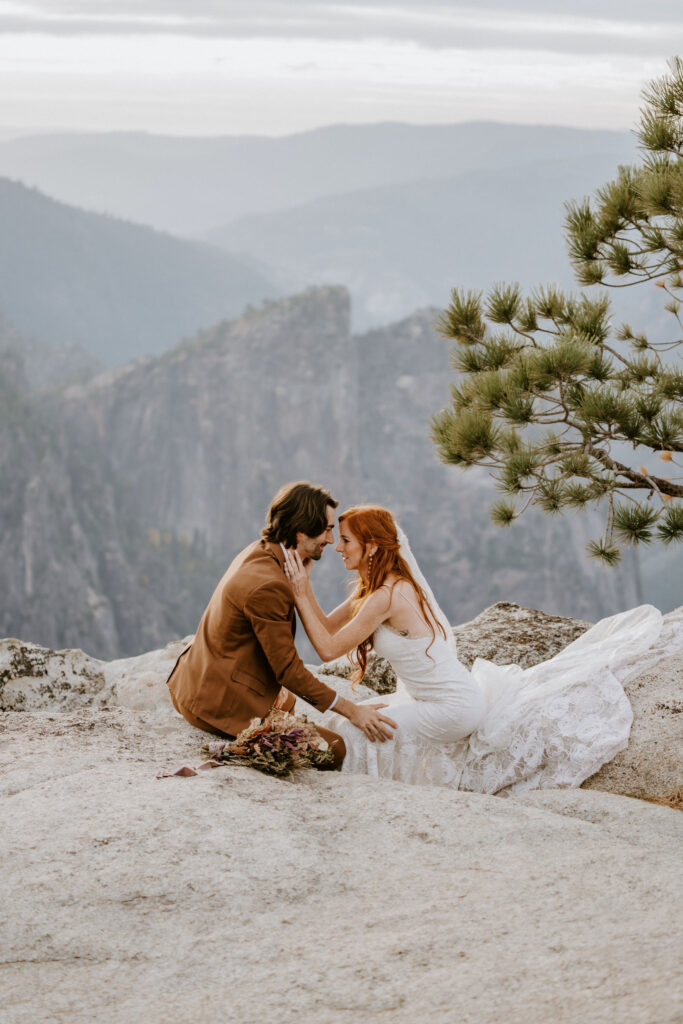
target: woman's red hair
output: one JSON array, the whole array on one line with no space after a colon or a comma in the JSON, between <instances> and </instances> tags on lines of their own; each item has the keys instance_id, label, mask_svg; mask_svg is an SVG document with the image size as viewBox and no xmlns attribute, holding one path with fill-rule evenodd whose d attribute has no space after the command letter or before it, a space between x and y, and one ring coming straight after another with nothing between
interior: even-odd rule
<instances>
[{"instance_id":1,"label":"woman's red hair","mask_svg":"<svg viewBox=\"0 0 683 1024\"><path fill-rule=\"evenodd\" d=\"M432 644L436 638L435 625L446 640L444 628L436 619L423 590L414 577L407 563L401 556L396 524L391 513L380 506L368 505L352 507L339 515L339 527L345 524L362 545L364 555L369 545L376 545L377 549L372 558L367 580L358 574L355 590L351 593L352 611L354 616L368 597L385 584L387 577L391 574L409 583L414 590L420 610L432 633ZM368 653L372 645L372 637L368 637L358 645L354 654L358 668L352 679L354 688L362 678L367 666Z\"/></svg>"}]
</instances>

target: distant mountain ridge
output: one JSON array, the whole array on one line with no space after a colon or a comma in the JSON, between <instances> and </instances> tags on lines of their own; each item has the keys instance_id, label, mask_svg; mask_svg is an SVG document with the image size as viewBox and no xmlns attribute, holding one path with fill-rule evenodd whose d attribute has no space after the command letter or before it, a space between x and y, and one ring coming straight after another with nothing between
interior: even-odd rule
<instances>
[{"instance_id":1,"label":"distant mountain ridge","mask_svg":"<svg viewBox=\"0 0 683 1024\"><path fill-rule=\"evenodd\" d=\"M636 144L628 132L595 131L549 126L508 125L489 121L448 125L420 126L393 123L353 126L331 126L279 138L252 136L204 138L181 138L129 133L39 135L0 142L0 174L25 182L62 201L185 236L198 236L241 216L279 210L341 192L453 176L467 171L573 157L579 152L609 157L615 164L633 159Z\"/></svg>"},{"instance_id":2,"label":"distant mountain ridge","mask_svg":"<svg viewBox=\"0 0 683 1024\"><path fill-rule=\"evenodd\" d=\"M488 123L435 126L401 125L333 126L286 137L173 138L135 134L46 134L0 142L0 169L79 206L108 212L92 242L85 274L79 245L71 240L34 299L29 286L33 264L41 272L41 247L54 244L39 233L20 285L5 289L17 301L0 306L22 328L42 336L46 319L55 324L54 341L78 341L105 361L121 363L135 354L160 351L203 326L234 315L265 296L297 292L312 285L343 284L352 293L354 330L363 330L395 321L426 305L444 306L455 285L482 288L497 279L573 284L562 235L563 201L589 192L635 155L635 142L630 133ZM111 216L124 217L193 239L204 248L182 251L179 239L168 239L163 254L160 235L134 236L134 224L126 224L134 256L113 235ZM113 302L108 290L124 275L126 300ZM228 278L215 250L206 248L207 241L233 260ZM100 286L78 290L77 281L99 274ZM113 359L102 351L115 345L124 347ZM29 244L24 230L19 252Z\"/></svg>"},{"instance_id":3,"label":"distant mountain ridge","mask_svg":"<svg viewBox=\"0 0 683 1024\"><path fill-rule=\"evenodd\" d=\"M452 287L483 288L497 280L517 281L526 287L552 281L567 287L575 286L563 236L564 202L589 193L615 171L611 157L575 157L466 172L451 178L427 180L344 193L279 211L242 218L209 233L206 238L230 252L247 254L255 260L266 260L281 289L287 293L312 285L343 284L353 295L355 329L364 329L402 317L425 305L446 306Z\"/></svg>"},{"instance_id":4,"label":"distant mountain ridge","mask_svg":"<svg viewBox=\"0 0 683 1024\"><path fill-rule=\"evenodd\" d=\"M0 311L22 330L52 344L78 344L105 364L121 363L141 355L168 349L184 337L221 319L235 317L249 304L276 294L276 287L257 271L210 245L174 238L151 229L67 206L19 183L0 178Z\"/></svg>"},{"instance_id":5,"label":"distant mountain ridge","mask_svg":"<svg viewBox=\"0 0 683 1024\"><path fill-rule=\"evenodd\" d=\"M567 251L563 228L565 205L568 199L581 199L609 180L617 172L611 156L577 155L570 158L471 171L449 178L412 182L339 194L275 212L242 218L209 233L207 239L230 251L268 262L271 274L285 294L313 285L343 284L353 296L353 329L362 330L408 316L414 309L432 305L444 308L454 287L484 290L497 281L519 282L525 289L553 282L569 290L577 288ZM630 320L646 329L670 331L653 289L612 289L611 296L617 318Z\"/></svg>"}]
</instances>

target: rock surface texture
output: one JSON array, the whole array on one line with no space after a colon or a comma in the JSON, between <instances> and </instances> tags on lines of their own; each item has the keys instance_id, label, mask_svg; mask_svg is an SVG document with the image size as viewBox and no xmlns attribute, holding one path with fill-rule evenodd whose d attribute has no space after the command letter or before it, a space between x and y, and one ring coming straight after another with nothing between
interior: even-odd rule
<instances>
[{"instance_id":1,"label":"rock surface texture","mask_svg":"<svg viewBox=\"0 0 683 1024\"><path fill-rule=\"evenodd\" d=\"M518 664L525 669L551 658L580 636L590 627L591 623L581 620L557 616L506 602L499 602L480 613L473 621L452 628L456 638L458 658L470 668L476 658L483 658L498 664Z\"/></svg>"},{"instance_id":2,"label":"rock surface texture","mask_svg":"<svg viewBox=\"0 0 683 1024\"><path fill-rule=\"evenodd\" d=\"M511 1024L584 1023L674 1024L681 969L670 924L683 909L679 879L683 818L677 811L602 793L544 791L519 801L378 783L366 778L304 774L289 781L276 781L243 768L218 769L191 779L154 779L155 772L196 756L197 735L181 722L163 730L151 714L114 708L61 713L31 712L5 715L0 897L11 913L3 929L3 1019L11 1024L48 1020L57 1024L124 1024L136 1020L190 1024L207 1016L233 1024L345 1022Z\"/></svg>"},{"instance_id":3,"label":"rock surface texture","mask_svg":"<svg viewBox=\"0 0 683 1024\"><path fill-rule=\"evenodd\" d=\"M0 642L3 754L0 775L0 905L6 909L1 960L3 1023L126 1024L135 1020L184 1024L217 1017L227 1024L261 1024L265 1020L318 1024L454 1024L614 1024L679 1024L683 971L670 928L683 911L680 875L683 816L678 811L595 789L536 791L508 799L343 775L306 772L278 781L242 767L222 767L191 778L155 778L182 763L198 763L202 735L176 714L165 697L165 679L184 642L125 661L100 663L78 651L51 652L13 639ZM664 649L683 626L681 611L666 617L661 662L626 683L634 708L634 744L587 784L629 792L657 789L672 777L680 738L680 689ZM505 621L516 658L540 659L555 651L541 646L546 616L514 606L491 609L458 630L462 652L489 655L498 625L503 639L495 654L505 661ZM560 648L587 625L566 620L552 626ZM332 683L349 693L348 679ZM361 686L357 698L374 695Z\"/></svg>"}]
</instances>

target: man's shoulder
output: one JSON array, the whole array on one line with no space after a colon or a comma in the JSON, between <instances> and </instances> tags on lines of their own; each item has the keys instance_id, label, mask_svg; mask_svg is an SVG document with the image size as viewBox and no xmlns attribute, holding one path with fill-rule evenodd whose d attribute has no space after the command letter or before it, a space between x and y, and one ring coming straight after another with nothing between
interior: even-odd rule
<instances>
[{"instance_id":1,"label":"man's shoulder","mask_svg":"<svg viewBox=\"0 0 683 1024\"><path fill-rule=\"evenodd\" d=\"M239 600L244 611L249 615L263 616L287 619L291 616L294 605L294 598L291 588L284 575L284 571L277 558L262 550L254 552L253 558L245 561L239 574L239 579L236 583L235 593L239 594Z\"/></svg>"},{"instance_id":2,"label":"man's shoulder","mask_svg":"<svg viewBox=\"0 0 683 1024\"><path fill-rule=\"evenodd\" d=\"M235 559L237 571L261 573L277 575L282 573L283 556L280 554L281 550L279 545L260 539L247 546Z\"/></svg>"},{"instance_id":3,"label":"man's shoulder","mask_svg":"<svg viewBox=\"0 0 683 1024\"><path fill-rule=\"evenodd\" d=\"M262 587L282 587L285 592L289 589L285 579L281 562L278 556L279 546L260 539L249 545L233 560L224 577L225 586L238 588L246 594Z\"/></svg>"}]
</instances>

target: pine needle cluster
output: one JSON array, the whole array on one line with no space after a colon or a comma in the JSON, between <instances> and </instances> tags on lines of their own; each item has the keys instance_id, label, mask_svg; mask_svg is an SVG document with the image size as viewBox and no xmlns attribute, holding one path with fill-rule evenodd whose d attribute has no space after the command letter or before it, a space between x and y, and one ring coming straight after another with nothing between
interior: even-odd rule
<instances>
[{"instance_id":1,"label":"pine needle cluster","mask_svg":"<svg viewBox=\"0 0 683 1024\"><path fill-rule=\"evenodd\" d=\"M637 132L644 156L639 167L619 167L617 178L580 203L568 203L565 225L571 262L581 286L623 287L648 282L660 289L675 328L673 340L653 341L627 324L612 329L609 298L604 291L567 294L555 286L538 287L525 297L516 284L497 284L485 293L453 289L451 302L437 323L438 332L455 342L451 363L458 373L450 406L432 418L432 436L442 461L465 468L477 465L488 468L506 497L490 510L494 523L508 527L532 504L550 516L592 505L607 507L604 535L588 545L589 554L612 566L619 561L623 544L671 543L683 539L683 476L653 469L655 455L672 470L683 467L683 368L680 361L683 294L683 60L671 59L668 73L648 86Z\"/></svg>"}]
</instances>

